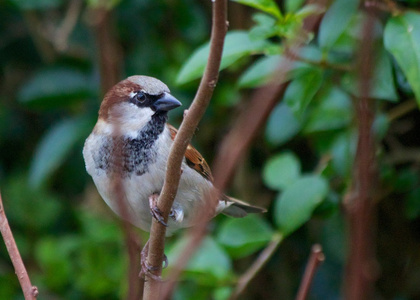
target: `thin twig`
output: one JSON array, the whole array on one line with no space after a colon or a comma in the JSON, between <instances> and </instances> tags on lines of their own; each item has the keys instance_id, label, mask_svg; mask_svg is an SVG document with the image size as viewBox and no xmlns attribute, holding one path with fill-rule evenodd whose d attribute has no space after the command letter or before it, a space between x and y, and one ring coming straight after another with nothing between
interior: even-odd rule
<instances>
[{"instance_id":1,"label":"thin twig","mask_svg":"<svg viewBox=\"0 0 420 300\"><path fill-rule=\"evenodd\" d=\"M29 277L23 262L11 230L5 213L1 195L0 193L0 230L4 240L5 244L13 265L24 295L26 300L33 300L37 298L38 294L38 288L32 285Z\"/></svg>"},{"instance_id":2,"label":"thin twig","mask_svg":"<svg viewBox=\"0 0 420 300\"><path fill-rule=\"evenodd\" d=\"M325 259L322 249L321 245L315 244L312 248L310 257L308 263L306 267L302 281L297 294L296 300L305 300L307 297L313 278L319 266Z\"/></svg>"},{"instance_id":3,"label":"thin twig","mask_svg":"<svg viewBox=\"0 0 420 300\"><path fill-rule=\"evenodd\" d=\"M406 101L391 109L387 114L388 120L392 122L393 121L416 109L418 107L417 103L415 99L411 99L411 100Z\"/></svg>"},{"instance_id":4,"label":"thin twig","mask_svg":"<svg viewBox=\"0 0 420 300\"><path fill-rule=\"evenodd\" d=\"M272 256L277 249L284 237L280 234L275 234L272 239L268 245L261 253L246 272L239 278L238 283L228 300L233 300L238 298L243 292L250 282L268 261Z\"/></svg>"},{"instance_id":5,"label":"thin twig","mask_svg":"<svg viewBox=\"0 0 420 300\"><path fill-rule=\"evenodd\" d=\"M196 95L186 117L184 119L176 136L169 155L166 175L164 184L158 200L158 207L163 213L164 220L167 221L177 191L181 173L181 164L187 147L197 126L205 111L209 103L218 79L218 75L227 27L227 0L217 0L213 2L213 13L212 32L210 44L210 51L208 61L205 72ZM157 268L155 275L161 276L162 259L164 252L164 246L166 227L153 219L149 242L148 264ZM160 287L160 283L148 277L144 289L144 300L159 299Z\"/></svg>"},{"instance_id":6,"label":"thin twig","mask_svg":"<svg viewBox=\"0 0 420 300\"><path fill-rule=\"evenodd\" d=\"M331 69L344 72L350 72L354 70L353 66L349 64L344 64L332 63L325 60L321 60L319 61L306 58L302 56L296 55L294 59L311 65L316 66L323 68Z\"/></svg>"},{"instance_id":7,"label":"thin twig","mask_svg":"<svg viewBox=\"0 0 420 300\"><path fill-rule=\"evenodd\" d=\"M75 26L79 17L83 3L83 1L79 0L74 0L69 3L68 8L61 24L54 32L52 42L57 50L62 51L66 50L68 47L68 41L69 37Z\"/></svg>"}]
</instances>

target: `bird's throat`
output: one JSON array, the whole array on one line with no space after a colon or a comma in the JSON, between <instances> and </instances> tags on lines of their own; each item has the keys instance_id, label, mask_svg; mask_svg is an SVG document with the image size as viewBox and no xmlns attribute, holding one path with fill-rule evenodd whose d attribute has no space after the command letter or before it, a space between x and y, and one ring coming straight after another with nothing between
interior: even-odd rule
<instances>
[{"instance_id":1,"label":"bird's throat","mask_svg":"<svg viewBox=\"0 0 420 300\"><path fill-rule=\"evenodd\" d=\"M144 127L140 129L135 137L123 135L116 137L108 137L104 138L101 146L98 151L92 153L95 164L95 168L103 170L109 175L116 173L122 177L141 176L149 170L149 166L155 162L157 157L157 151L156 142L164 130L166 125L167 117L167 113L157 113L153 114L150 120Z\"/></svg>"}]
</instances>

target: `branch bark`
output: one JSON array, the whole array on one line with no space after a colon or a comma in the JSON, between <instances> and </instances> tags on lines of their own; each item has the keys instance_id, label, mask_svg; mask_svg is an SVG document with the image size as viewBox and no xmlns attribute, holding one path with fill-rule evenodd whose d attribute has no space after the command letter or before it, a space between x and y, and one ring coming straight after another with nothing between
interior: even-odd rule
<instances>
[{"instance_id":1,"label":"branch bark","mask_svg":"<svg viewBox=\"0 0 420 300\"><path fill-rule=\"evenodd\" d=\"M373 60L374 54L373 31L374 21L372 15L368 14L367 18L364 23L361 43L359 52L360 98L356 100L356 109L358 121L358 140L355 165L353 171L353 181L352 188L345 202L348 216L350 248L347 262L344 286L346 299L370 299L374 298L374 290L373 283L377 277L376 262L374 255L374 226L373 217L375 212L373 198L373 189L375 173L375 145L372 127L374 116L374 102L369 97L371 86L371 77L374 64Z\"/></svg>"},{"instance_id":2,"label":"branch bark","mask_svg":"<svg viewBox=\"0 0 420 300\"><path fill-rule=\"evenodd\" d=\"M17 246L12 233L5 213L1 195L0 193L0 230L4 240L5 244L13 265L24 295L25 300L33 300L37 298L38 292L38 288L32 285L29 277L23 262Z\"/></svg>"},{"instance_id":3,"label":"branch bark","mask_svg":"<svg viewBox=\"0 0 420 300\"><path fill-rule=\"evenodd\" d=\"M112 11L107 8L101 7L99 6L89 12L91 16L90 23L93 29L99 55L99 63L101 78L101 86L103 95L117 83L121 77L121 52L115 34L115 26Z\"/></svg>"},{"instance_id":4,"label":"branch bark","mask_svg":"<svg viewBox=\"0 0 420 300\"><path fill-rule=\"evenodd\" d=\"M217 0L213 1L212 32L210 44L210 51L208 61L205 72L194 100L178 131L169 155L167 170L164 185L159 197L157 206L163 213L164 220L167 221L174 199L176 195L181 174L181 164L187 147L197 126L205 111L209 103L218 79L218 74L223 50L224 40L227 30L227 0ZM164 246L166 227L153 219L150 235L148 257L147 259L150 266L156 267L154 274L160 276L162 267L162 258L164 254ZM146 279L143 298L146 300L153 299L159 299L160 287L160 283L150 278Z\"/></svg>"},{"instance_id":5,"label":"branch bark","mask_svg":"<svg viewBox=\"0 0 420 300\"><path fill-rule=\"evenodd\" d=\"M317 244L315 244L312 248L310 257L307 265L305 271L302 281L297 294L296 300L305 300L307 297L312 281L316 271L319 266L325 259L325 257L322 251L322 249L321 245Z\"/></svg>"}]
</instances>

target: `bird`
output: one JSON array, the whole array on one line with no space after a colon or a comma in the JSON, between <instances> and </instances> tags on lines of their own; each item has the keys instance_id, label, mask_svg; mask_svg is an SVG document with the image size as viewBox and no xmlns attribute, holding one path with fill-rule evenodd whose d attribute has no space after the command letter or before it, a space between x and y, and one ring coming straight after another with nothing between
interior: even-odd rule
<instances>
[{"instance_id":1,"label":"bird","mask_svg":"<svg viewBox=\"0 0 420 300\"><path fill-rule=\"evenodd\" d=\"M177 132L176 128L167 123L169 111L181 106L181 102L172 96L167 85L154 77L135 75L119 82L106 93L100 106L97 122L84 144L83 155L87 172L92 178L100 195L110 208L118 215L144 231L150 231L153 217L167 227L167 237L179 229L196 225L199 211L208 204L206 194L216 191L210 168L202 156L192 145L188 145L181 166L182 171L177 193L167 223L163 219L161 213L157 207L157 199L163 187L169 153ZM244 217L249 213L261 213L267 211L221 193L212 209L207 209L210 218L220 213L234 217ZM118 194L113 183L117 177L122 186L122 193ZM126 208L124 213L119 202L122 201Z\"/></svg>"},{"instance_id":2,"label":"bird","mask_svg":"<svg viewBox=\"0 0 420 300\"><path fill-rule=\"evenodd\" d=\"M87 172L93 179L99 193L104 200L115 213L145 231L150 231L152 217L159 217L153 202L162 190L170 148L177 133L175 127L167 123L168 111L181 106L181 102L171 95L168 87L158 79L148 76L134 75L114 85L105 96L99 109L98 120L92 132L85 141L83 155ZM178 189L167 226L168 235L172 235L176 230L194 225L196 215L198 210L205 205L206 194L215 189L210 168L203 157L190 143L186 150L182 165L182 172ZM267 211L262 208L250 205L237 199L221 194L215 209L214 215L221 213L234 217L243 217L250 213L261 213ZM127 206L128 216L123 216L119 206L116 193L113 189L112 181L115 175L119 177L123 186L123 203ZM114 149L120 149L120 165L119 167Z\"/></svg>"}]
</instances>

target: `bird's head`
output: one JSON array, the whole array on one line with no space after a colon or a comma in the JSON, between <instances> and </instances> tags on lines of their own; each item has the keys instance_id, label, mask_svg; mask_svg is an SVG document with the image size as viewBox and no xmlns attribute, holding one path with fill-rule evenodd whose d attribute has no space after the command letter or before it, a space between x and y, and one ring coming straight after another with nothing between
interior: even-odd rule
<instances>
[{"instance_id":1,"label":"bird's head","mask_svg":"<svg viewBox=\"0 0 420 300\"><path fill-rule=\"evenodd\" d=\"M171 95L167 86L159 80L152 77L135 75L130 77L114 85L105 96L99 111L99 119L111 124L119 124L125 126L129 125L136 127L142 126L150 120L152 116L156 114L166 116L168 111L180 106L181 102Z\"/></svg>"}]
</instances>

